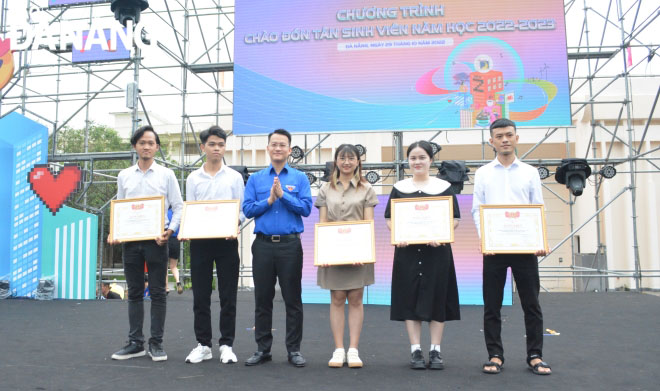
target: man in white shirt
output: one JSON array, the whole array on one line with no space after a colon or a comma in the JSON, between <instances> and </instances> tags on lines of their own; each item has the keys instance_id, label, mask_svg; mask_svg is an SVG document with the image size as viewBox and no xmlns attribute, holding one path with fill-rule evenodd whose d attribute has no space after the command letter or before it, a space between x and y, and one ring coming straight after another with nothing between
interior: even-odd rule
<instances>
[{"instance_id":1,"label":"man in white shirt","mask_svg":"<svg viewBox=\"0 0 660 391\"><path fill-rule=\"evenodd\" d=\"M215 261L220 301L220 329L219 350L221 363L236 363L237 358L232 349L235 333L237 290L240 261L238 251L238 242L236 238L227 239L195 239L190 242L192 287L194 299L194 329L198 345L190 352L185 361L189 363L198 363L212 358L211 296L212 292L213 266ZM219 126L213 126L200 134L201 148L206 155L206 162L188 176L186 187L186 201L217 200L240 200L240 221L234 222L239 225L244 219L242 205L244 190L244 181L241 174L222 163L226 147L226 134Z\"/></svg>"},{"instance_id":2,"label":"man in white shirt","mask_svg":"<svg viewBox=\"0 0 660 391\"><path fill-rule=\"evenodd\" d=\"M540 287L537 256L545 255L545 251L540 251L535 254L484 254L483 263L484 336L489 357L489 361L483 365L483 372L491 374L500 373L504 360L501 336L501 309L505 282L508 268L512 270L524 314L527 339L527 363L534 374L545 375L551 374L550 366L542 360L543 330L543 318L538 298ZM498 119L490 125L490 142L497 152L497 158L475 172L472 213L478 232L480 232L480 205L493 204L543 204L541 181L537 169L517 159L515 149L519 139L515 123L507 119Z\"/></svg>"},{"instance_id":3,"label":"man in white shirt","mask_svg":"<svg viewBox=\"0 0 660 391\"><path fill-rule=\"evenodd\" d=\"M180 189L174 171L157 164L153 159L160 146L159 137L152 127L148 125L137 129L130 141L138 156L137 164L121 171L117 177L118 199L165 196L165 211L171 206L173 213L171 220L166 222L163 233L154 240L127 242L122 244L124 272L128 289L129 340L127 345L112 355L112 359L124 360L145 355L144 338L142 331L144 312L143 300L145 285L145 262L148 270L148 280L151 297L151 335L148 352L153 361L166 361L167 356L162 346L166 311L166 285L168 254L167 242L170 236L179 227L183 205ZM115 245L120 242L110 242Z\"/></svg>"}]
</instances>

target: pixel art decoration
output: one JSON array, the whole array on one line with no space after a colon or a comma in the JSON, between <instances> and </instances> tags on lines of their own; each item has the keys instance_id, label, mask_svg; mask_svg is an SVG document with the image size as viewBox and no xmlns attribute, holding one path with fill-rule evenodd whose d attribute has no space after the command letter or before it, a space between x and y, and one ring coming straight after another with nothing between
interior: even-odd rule
<instances>
[{"instance_id":1,"label":"pixel art decoration","mask_svg":"<svg viewBox=\"0 0 660 391\"><path fill-rule=\"evenodd\" d=\"M46 163L47 157L48 131L46 127L13 111L0 119L0 280L9 281L11 296L34 298L40 278L52 280L55 287L54 297L60 299L94 299L97 264L98 219L95 215L63 206L66 201L79 186L81 179L81 169L75 165L64 166L58 173L53 173Z\"/></svg>"},{"instance_id":2,"label":"pixel art decoration","mask_svg":"<svg viewBox=\"0 0 660 391\"><path fill-rule=\"evenodd\" d=\"M46 127L15 112L13 112L0 119L0 280L9 280L11 296L32 297L41 276L41 236L43 217L40 207L41 203L35 194L31 191L26 175L35 164L42 164L46 162L48 133Z\"/></svg>"},{"instance_id":3,"label":"pixel art decoration","mask_svg":"<svg viewBox=\"0 0 660 391\"><path fill-rule=\"evenodd\" d=\"M53 172L49 165L45 164L36 164L28 174L28 181L32 190L40 199L53 215L55 215L72 194L79 188L82 176L80 168L76 165L66 165L61 168L59 172Z\"/></svg>"}]
</instances>

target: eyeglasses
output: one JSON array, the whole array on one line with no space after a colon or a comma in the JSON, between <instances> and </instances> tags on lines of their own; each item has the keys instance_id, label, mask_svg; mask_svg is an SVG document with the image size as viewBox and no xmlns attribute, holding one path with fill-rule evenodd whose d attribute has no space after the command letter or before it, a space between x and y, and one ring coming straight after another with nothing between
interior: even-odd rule
<instances>
[{"instance_id":1,"label":"eyeglasses","mask_svg":"<svg viewBox=\"0 0 660 391\"><path fill-rule=\"evenodd\" d=\"M356 161L358 159L354 156L349 157L343 156L345 157L339 157L338 160L343 162L347 161L352 162Z\"/></svg>"},{"instance_id":2,"label":"eyeglasses","mask_svg":"<svg viewBox=\"0 0 660 391\"><path fill-rule=\"evenodd\" d=\"M275 149L279 148L284 149L288 148L288 144L282 143L271 143L270 142L269 147Z\"/></svg>"}]
</instances>

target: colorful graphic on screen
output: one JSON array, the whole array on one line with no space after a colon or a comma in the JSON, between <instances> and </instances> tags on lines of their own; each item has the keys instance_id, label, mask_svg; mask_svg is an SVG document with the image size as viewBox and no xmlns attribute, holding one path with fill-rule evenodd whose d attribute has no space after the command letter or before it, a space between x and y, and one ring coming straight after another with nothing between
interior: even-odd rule
<instances>
[{"instance_id":1,"label":"colorful graphic on screen","mask_svg":"<svg viewBox=\"0 0 660 391\"><path fill-rule=\"evenodd\" d=\"M510 118L522 126L566 126L571 124L564 14L563 1L526 2L507 0L492 2L469 0L429 3L405 0L372 3L350 0L327 2L254 0L235 4L234 133L239 134L265 134L277 128L285 128L291 132L380 131L486 127L497 118Z\"/></svg>"},{"instance_id":2,"label":"colorful graphic on screen","mask_svg":"<svg viewBox=\"0 0 660 391\"><path fill-rule=\"evenodd\" d=\"M114 32L109 29L103 29L104 36L100 37L99 31L94 30L94 36L90 38L89 31L85 31L82 38L83 50L78 50L74 46L72 49L72 63L79 63L117 61L126 60L130 59L130 49L126 48L120 38L115 36L116 42L116 50L111 50L111 34ZM93 40L90 44L89 50L84 50L87 45L88 38ZM126 28L124 28L124 33L126 33Z\"/></svg>"},{"instance_id":3,"label":"colorful graphic on screen","mask_svg":"<svg viewBox=\"0 0 660 391\"><path fill-rule=\"evenodd\" d=\"M69 5L91 4L100 3L109 3L112 1L110 0L49 0L48 5L49 7L53 7Z\"/></svg>"},{"instance_id":4,"label":"colorful graphic on screen","mask_svg":"<svg viewBox=\"0 0 660 391\"><path fill-rule=\"evenodd\" d=\"M461 216L461 221L455 233L455 241L452 246L459 291L459 301L461 305L483 305L482 292L482 267L483 259L479 251L479 239L470 212L472 204L472 195L457 195ZM375 283L364 290L364 304L390 305L391 291L391 277L393 261L394 248L390 243L390 232L385 223L384 212L390 195L379 195L379 203L375 208L375 222L376 246ZM318 209L314 207L309 217L303 219L304 223L304 232L302 236L304 259L302 285L302 297L304 303L330 303L330 294L328 290L321 289L317 284L317 269L314 265L314 224L319 221L319 214ZM512 305L512 291L510 272L504 290L503 305Z\"/></svg>"},{"instance_id":5,"label":"colorful graphic on screen","mask_svg":"<svg viewBox=\"0 0 660 391\"><path fill-rule=\"evenodd\" d=\"M14 72L14 65L13 56L12 52L10 48L10 39L9 38L5 39L0 39L0 89L4 88L8 84L12 77Z\"/></svg>"}]
</instances>

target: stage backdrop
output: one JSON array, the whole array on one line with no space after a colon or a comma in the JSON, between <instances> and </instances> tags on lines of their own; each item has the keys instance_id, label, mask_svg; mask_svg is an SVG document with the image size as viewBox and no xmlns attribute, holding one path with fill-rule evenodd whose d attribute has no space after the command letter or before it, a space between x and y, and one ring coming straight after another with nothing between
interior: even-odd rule
<instances>
[{"instance_id":1,"label":"stage backdrop","mask_svg":"<svg viewBox=\"0 0 660 391\"><path fill-rule=\"evenodd\" d=\"M479 239L470 212L472 204L472 195L458 195L461 217L461 221L458 228L455 232L455 242L452 246L456 270L460 304L465 305L483 305L482 294L482 256L479 252ZM391 293L391 276L394 248L390 243L390 232L387 228L384 217L384 213L389 195L378 196L379 202L375 209L376 250L377 260L375 266L375 284L365 289L364 304L372 304L390 305ZM317 286L317 269L314 265L314 224L319 221L318 209L314 206L309 217L304 219L305 232L302 236L304 259L302 287L302 297L304 303L330 303L329 290L324 290ZM504 291L503 305L512 305L512 292L510 271Z\"/></svg>"},{"instance_id":2,"label":"stage backdrop","mask_svg":"<svg viewBox=\"0 0 660 391\"><path fill-rule=\"evenodd\" d=\"M40 279L52 279L55 285L54 298L69 299L95 299L95 285L98 233L98 218L94 215L68 207L62 206L77 188L80 180L80 169L76 166L63 166L56 172L49 171L52 167L45 164L47 157L48 131L46 127L13 111L0 120L0 280L9 280L11 296L34 298Z\"/></svg>"},{"instance_id":3,"label":"stage backdrop","mask_svg":"<svg viewBox=\"0 0 660 391\"><path fill-rule=\"evenodd\" d=\"M55 281L54 299L96 299L96 285L98 230L98 216L65 206L54 216L42 205L42 211L44 218L42 261L42 278L49 278Z\"/></svg>"},{"instance_id":4,"label":"stage backdrop","mask_svg":"<svg viewBox=\"0 0 660 391\"><path fill-rule=\"evenodd\" d=\"M510 0L489 1L475 0L449 0L441 2L425 2L406 0L368 2L353 0L325 1L292 0L286 1L253 0L237 2L235 7L234 134L265 134L277 128L285 128L292 132L381 131L450 128L471 128L486 126L496 118L507 117L524 126L556 126L571 125L563 0L530 1Z\"/></svg>"}]
</instances>

